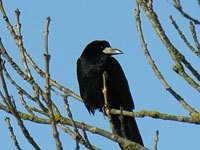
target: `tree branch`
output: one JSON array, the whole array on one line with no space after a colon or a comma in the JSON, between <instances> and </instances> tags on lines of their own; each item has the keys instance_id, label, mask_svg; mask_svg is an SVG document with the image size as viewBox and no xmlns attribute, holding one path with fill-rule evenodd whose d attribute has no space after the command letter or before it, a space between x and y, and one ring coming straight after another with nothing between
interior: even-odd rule
<instances>
[{"instance_id":1,"label":"tree branch","mask_svg":"<svg viewBox=\"0 0 200 150\"><path fill-rule=\"evenodd\" d=\"M10 119L11 118L7 117L6 116L5 121L7 124L9 130L11 134L11 138L13 141L17 150L21 150L21 149L15 135L13 131L13 129L10 123Z\"/></svg>"},{"instance_id":2,"label":"tree branch","mask_svg":"<svg viewBox=\"0 0 200 150\"><path fill-rule=\"evenodd\" d=\"M169 40L165 35L160 24L155 23L159 21L151 20L153 14L155 16L156 14L151 11L152 12L148 12L148 10L145 4L142 0L137 0L137 7L135 11L136 21L137 28L138 32L142 47L143 47L144 53L151 67L158 78L166 89L166 90L170 92L179 103L182 104L183 107L191 113L189 114L198 118L199 117L199 113L192 107L177 93L173 90L164 78L163 76L157 67L149 52L147 48L147 44L146 44L143 36L143 32L142 32L140 16L139 5L143 8L152 23L152 24L159 35L159 36L161 39L165 44L169 44ZM172 54L171 53L174 53L174 51L176 51L174 46L172 45L169 47L168 45L167 48L169 48L169 53L170 53L172 57L175 61L176 62L177 62L175 57L174 54ZM173 51L172 49L171 47L173 47ZM178 62L177 66L179 64Z\"/></svg>"},{"instance_id":3,"label":"tree branch","mask_svg":"<svg viewBox=\"0 0 200 150\"><path fill-rule=\"evenodd\" d=\"M196 24L199 24L200 26L200 21L192 17L184 11L180 3L180 0L173 0L174 7L180 12L183 17L185 17L185 18L190 20Z\"/></svg>"},{"instance_id":4,"label":"tree branch","mask_svg":"<svg viewBox=\"0 0 200 150\"><path fill-rule=\"evenodd\" d=\"M46 22L44 34L44 44L45 50L44 54L45 64L45 68L46 72L45 77L46 82L45 89L46 89L45 96L46 103L48 108L48 112L51 123L53 134L54 139L56 143L57 150L61 150L63 149L62 144L60 140L58 131L56 126L56 122L52 106L51 95L50 78L49 65L50 57L48 47L48 42L49 26L51 20L50 17L47 17Z\"/></svg>"}]
</instances>

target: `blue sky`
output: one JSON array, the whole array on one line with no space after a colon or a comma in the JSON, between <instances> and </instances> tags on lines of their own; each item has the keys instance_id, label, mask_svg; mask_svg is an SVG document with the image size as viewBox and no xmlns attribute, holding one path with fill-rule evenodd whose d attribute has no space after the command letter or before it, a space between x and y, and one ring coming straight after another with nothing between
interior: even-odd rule
<instances>
[{"instance_id":1,"label":"blue sky","mask_svg":"<svg viewBox=\"0 0 200 150\"><path fill-rule=\"evenodd\" d=\"M4 6L12 24L16 24L14 11L18 8L21 12L20 18L22 25L22 30L24 45L28 52L39 66L44 69L43 52L44 48L43 35L46 17L51 16L49 39L49 48L51 55L50 67L51 77L55 80L79 94L76 73L76 61L84 48L90 41L98 39L105 39L109 41L112 47L122 50L124 54L116 57L122 66L129 82L129 84L136 107L135 111L144 110L153 110L176 115L183 115L187 116L188 112L168 93L154 74L145 57L139 41L136 26L134 12L135 4L134 0L123 1L109 0L110 1L103 0L99 1L89 0L85 1L81 0L66 1L62 0L58 2L45 0L41 1L36 0L31 2L15 0L15 1L8 0L4 2ZM173 149L178 150L199 149L199 137L200 129L198 125L151 119L152 118L137 118L137 122L146 147L153 149L155 131L160 130L159 138L158 149L163 150ZM160 70L170 85L180 94L185 98L190 105L199 110L199 93L191 87L181 78L177 74L172 71L173 63L166 49L157 36L148 20L146 16L141 11L143 32L151 54ZM180 27L188 37L192 44L194 44L189 29L189 22L179 14L168 0L159 1L155 0L155 10L159 13L158 17L171 41L199 71L199 59L189 51L171 24L169 19L169 15L173 15ZM69 97L70 107L73 113L74 119L102 128L106 130L110 131L108 120L100 113L96 112L95 116L90 116L83 104ZM24 121L31 134L42 149L55 149L55 145L50 126L37 124L34 124L28 121ZM21 65L19 52L7 29L5 24L1 16L0 21L0 36L5 47L13 58ZM11 116L0 110L0 127L1 125L0 134L1 138L0 143L0 149L13 149L15 148L10 138L10 134L4 121L5 116ZM103 149L119 149L117 144L96 135L89 134L90 142ZM14 127L14 131L22 149L33 149L23 136L16 122L15 118L11 117L11 123ZM196 0L188 2L182 1L185 10L197 18L198 18L199 10ZM75 143L67 134L60 132L62 142L64 149L75 149ZM63 100L53 94L52 98L61 110L62 114L67 115L64 109ZM31 87L25 85L8 64L6 65L10 70L12 75L20 85L31 90ZM10 92L16 100L17 107L21 108L16 91L9 85ZM38 76L32 71L35 76L36 81L40 82L44 90L44 85L45 81ZM85 149L82 145L80 149ZM198 32L200 28L197 25Z\"/></svg>"}]
</instances>

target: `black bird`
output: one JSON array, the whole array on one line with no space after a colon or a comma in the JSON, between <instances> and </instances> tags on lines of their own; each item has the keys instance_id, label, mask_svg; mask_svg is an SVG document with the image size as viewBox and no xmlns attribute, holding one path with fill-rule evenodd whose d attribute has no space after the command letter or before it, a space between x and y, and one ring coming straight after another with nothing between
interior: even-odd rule
<instances>
[{"instance_id":1,"label":"black bird","mask_svg":"<svg viewBox=\"0 0 200 150\"><path fill-rule=\"evenodd\" d=\"M107 92L108 104L110 109L118 109L123 108L123 110L131 111L134 109L134 105L126 77L120 65L116 59L111 55L119 54L123 53L120 50L112 48L108 42L104 40L97 40L88 44L82 53L80 57L77 62L77 74L79 85L80 93L85 105L90 113L94 114L95 109L99 109L100 111L104 111L104 99L102 91L103 85L103 79L102 75L105 70L107 74L107 84L106 82ZM125 134L128 139L140 144L143 145L143 142L138 128L134 117L124 116L123 121L124 122ZM122 136L121 125L119 118L120 117L116 115L111 115L115 131L117 135Z\"/></svg>"}]
</instances>

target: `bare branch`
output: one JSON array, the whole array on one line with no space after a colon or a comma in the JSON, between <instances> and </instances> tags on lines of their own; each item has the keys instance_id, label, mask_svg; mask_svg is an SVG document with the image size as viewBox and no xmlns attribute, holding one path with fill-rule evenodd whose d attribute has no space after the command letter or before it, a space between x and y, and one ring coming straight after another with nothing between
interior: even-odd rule
<instances>
[{"instance_id":1,"label":"bare branch","mask_svg":"<svg viewBox=\"0 0 200 150\"><path fill-rule=\"evenodd\" d=\"M44 44L45 50L44 55L45 65L45 69L41 69L33 60L24 47L22 38L20 18L20 12L17 8L15 12L16 18L16 28L13 29L13 27L8 18L4 9L2 0L0 0L0 10L3 16L3 18L11 35L20 51L23 66L21 69L16 61L10 56L0 40L0 55L4 56L5 62L0 58L0 73L1 85L0 96L2 99L2 103L0 103L0 109L15 117L24 135L30 144L36 149L41 149L30 135L24 124L23 120L41 124L51 125L53 134L57 148L58 149L63 149L61 141L59 138L58 127L71 136L76 141L76 150L80 149L80 144L91 150L95 149L99 149L91 143L87 134L88 132L99 135L107 139L123 145L123 147L133 149L148 150L148 149L136 143L126 139L124 132L123 117L126 116L141 117L139 118L148 117L158 119L194 124L200 125L200 113L187 103L190 100L186 100L173 89L165 79L165 78L158 68L147 47L142 31L139 9L139 5L145 12L157 34L167 49L171 57L175 64L173 68L175 72L179 74L185 81L199 92L200 92L200 86L198 82L200 79L200 75L197 70L170 41L162 27L157 16L157 14L154 10L153 0L136 0L137 6L135 13L136 13L136 20L138 32L145 55L150 65L157 77L166 89L188 112L188 116L171 115L155 111L142 110L138 112L123 111L123 107L118 110L112 109L108 106L106 80L106 71L103 75L103 92L105 103L105 111L111 125L112 133L108 132L97 127L74 120L67 98L70 96L82 102L82 99L76 94L74 92L53 80L50 75L50 58L48 44L48 39L50 18L47 18L44 34ZM200 24L199 21L193 18L183 11L180 0L173 0L176 8L184 17L190 20L190 29L196 46L193 47L181 30L172 17L171 18L172 23L187 46L199 57L200 45L197 36L197 31L192 23ZM9 92L5 80L5 75L9 81L18 93L23 106L28 111L25 113L17 109L21 107L15 107L15 100ZM15 71L27 84L31 86L33 90L30 92L25 88L21 87L19 82L15 80L14 76L7 71L3 64L8 62ZM53 93L59 96L58 97L63 98L68 116L68 118L63 117L60 113L59 110L52 99L51 99ZM122 137L119 136L113 133L116 133L112 122L112 118L114 115L120 118ZM40 86L40 85L31 74L32 68L46 81L45 87L45 91ZM17 149L20 149L13 131L10 130L14 142ZM158 131L156 131L154 149L157 150L158 138ZM28 103L27 98L38 105L37 107L33 107ZM185 69L194 75L191 77ZM46 106L42 105L44 101L48 105ZM12 128L9 121L8 128ZM83 133L79 132L81 128ZM34 95L29 93L34 92Z\"/></svg>"},{"instance_id":2,"label":"bare branch","mask_svg":"<svg viewBox=\"0 0 200 150\"><path fill-rule=\"evenodd\" d=\"M198 118L189 117L183 116L170 115L170 114L163 113L156 111L142 110L138 112L131 112L123 110L123 114L124 116L139 117L141 118L146 117L150 117L156 119L161 119L165 120L181 122L193 124L198 124L196 125L200 124L200 119ZM111 114L120 115L121 111L116 109L112 109L110 110Z\"/></svg>"},{"instance_id":3,"label":"bare branch","mask_svg":"<svg viewBox=\"0 0 200 150\"><path fill-rule=\"evenodd\" d=\"M24 107L30 114L34 116L34 112L33 114L32 110L30 110L30 109L25 100L24 101L23 93L21 92L17 92L19 93L19 97L21 101L21 102Z\"/></svg>"},{"instance_id":4,"label":"bare branch","mask_svg":"<svg viewBox=\"0 0 200 150\"><path fill-rule=\"evenodd\" d=\"M159 131L157 129L156 132L154 140L154 150L157 150L158 140L159 142L159 136L158 138L159 134Z\"/></svg>"},{"instance_id":5,"label":"bare branch","mask_svg":"<svg viewBox=\"0 0 200 150\"><path fill-rule=\"evenodd\" d=\"M3 16L3 18L6 24L8 29L11 34L11 36L12 36L15 41L16 39L17 38L14 30L12 25L10 23L5 11L3 6L3 2L4 1L0 0L0 10Z\"/></svg>"},{"instance_id":6,"label":"bare branch","mask_svg":"<svg viewBox=\"0 0 200 150\"><path fill-rule=\"evenodd\" d=\"M51 95L50 79L49 66L50 57L48 47L48 39L49 29L49 25L51 20L49 16L46 20L46 22L44 34L45 51L44 56L45 62L46 78L45 76L46 84L45 89L46 87L45 99L47 104L49 117L51 122L53 134L53 136L55 140L57 148L57 150L61 150L63 149L62 144L60 140L58 131L56 126L56 122L52 106Z\"/></svg>"},{"instance_id":7,"label":"bare branch","mask_svg":"<svg viewBox=\"0 0 200 150\"><path fill-rule=\"evenodd\" d=\"M3 7L3 3L2 0L0 0L0 10L3 16L4 20L7 25L7 27L11 35L15 41L16 43L19 47L20 49L20 46L17 41L17 36L14 30L13 31L13 27L9 21L9 20ZM70 96L80 101L82 101L82 99L76 94L69 89L56 82L55 80L51 79L50 78L50 83L51 85L56 87L57 88L62 91L69 96ZM40 69L32 59L24 47L21 47L21 49L23 49L24 54L26 58L32 66L37 72L41 77L45 78L45 72ZM12 62L11 65L13 66ZM16 69L15 67L12 68Z\"/></svg>"},{"instance_id":8,"label":"bare branch","mask_svg":"<svg viewBox=\"0 0 200 150\"><path fill-rule=\"evenodd\" d=\"M179 0L173 0L174 6L181 14L182 16L194 22L195 24L199 24L200 26L200 21L192 17L184 11L181 5Z\"/></svg>"},{"instance_id":9,"label":"bare branch","mask_svg":"<svg viewBox=\"0 0 200 150\"><path fill-rule=\"evenodd\" d=\"M117 135L114 135L111 133L97 127L92 126L87 124L85 124L85 129L90 132L96 134L100 135L111 140L124 145L132 145L140 148L140 150L150 150L134 142L121 137ZM50 121L51 120L38 117L34 117L28 114L23 113L19 111L18 110L19 115L22 119L31 121L36 123L45 124L50 124ZM72 122L71 119L68 119L61 116L57 122L63 124L72 126ZM1 109L7 112L7 113L11 113L8 108L0 103L0 109ZM75 124L77 128L82 128L82 123L75 121Z\"/></svg>"},{"instance_id":10,"label":"bare branch","mask_svg":"<svg viewBox=\"0 0 200 150\"><path fill-rule=\"evenodd\" d=\"M85 144L86 144L88 149L90 150L97 149L93 147L95 146L92 146L88 138L87 134L85 130L85 123L82 123L82 132L85 140Z\"/></svg>"},{"instance_id":11,"label":"bare branch","mask_svg":"<svg viewBox=\"0 0 200 150\"><path fill-rule=\"evenodd\" d=\"M29 142L35 149L40 150L39 146L38 146L34 140L30 135L19 115L17 111L13 106L12 101L11 103L11 99L9 95L5 80L3 74L3 65L2 61L3 62L1 58L0 59L0 77L2 85L4 91L5 97L1 97L5 100L3 101L7 101L9 110L10 110L12 114L16 119L21 130L24 135Z\"/></svg>"},{"instance_id":12,"label":"bare branch","mask_svg":"<svg viewBox=\"0 0 200 150\"><path fill-rule=\"evenodd\" d=\"M103 89L102 89L104 100L104 108L103 108L105 112L106 116L107 115L110 125L111 128L113 133L116 134L117 133L114 127L114 126L111 114L110 115L110 110L107 97L107 74L105 70L102 75L103 81Z\"/></svg>"},{"instance_id":13,"label":"bare branch","mask_svg":"<svg viewBox=\"0 0 200 150\"><path fill-rule=\"evenodd\" d=\"M63 125L59 123L58 126L62 129L68 134L75 140L76 140L76 134L71 130L70 130L68 126ZM92 149L97 150L101 150L99 148L95 147L95 146L90 144L91 148L91 150L94 150ZM79 141L79 143L83 144L85 147L85 142L86 138L85 140L81 138ZM90 150L89 145L88 148Z\"/></svg>"},{"instance_id":14,"label":"bare branch","mask_svg":"<svg viewBox=\"0 0 200 150\"><path fill-rule=\"evenodd\" d=\"M75 142L76 140L76 149L79 149L79 139L82 138L82 137L79 132L73 119L72 113L71 113L67 99L67 97L64 97L63 99L64 101L66 110L69 117L71 121L72 125L74 129L74 131L76 135Z\"/></svg>"},{"instance_id":15,"label":"bare branch","mask_svg":"<svg viewBox=\"0 0 200 150\"><path fill-rule=\"evenodd\" d=\"M195 43L196 47L198 51L198 55L200 52L200 44L198 40L195 27L193 23L191 21L190 23L190 29Z\"/></svg>"},{"instance_id":16,"label":"bare branch","mask_svg":"<svg viewBox=\"0 0 200 150\"><path fill-rule=\"evenodd\" d=\"M13 80L8 72L4 66L3 71L4 73L7 78L11 83L18 91L20 93L25 95L28 99L33 101L37 103L39 107L40 108L45 112L47 112L47 108L43 105L39 99L39 96L34 96L33 98L30 94L17 84L15 80ZM37 93L36 90L35 93Z\"/></svg>"},{"instance_id":17,"label":"bare branch","mask_svg":"<svg viewBox=\"0 0 200 150\"><path fill-rule=\"evenodd\" d=\"M139 3L141 6L145 11L148 16L151 13L153 13L152 15L157 15L155 14L153 12L147 12L148 10L144 5L143 1L137 0L138 5L137 6L136 11L135 9L136 23L138 32L142 47L143 47L144 53L148 61L154 72L163 85L166 89L168 91L175 97L175 99L179 101L185 109L189 111L192 116L199 116L198 110L197 112L194 108L193 108L177 93L173 90L164 78L163 76L157 67L149 52L147 48L147 44L146 44L144 39L142 30L141 25L140 15L139 6L138 7ZM168 43L170 41L165 39L169 39L164 35L164 32L161 27L160 24L156 24L156 26L155 28L157 32L160 32L158 33L163 35L162 36L160 35L161 40L162 40L166 43ZM177 63L175 56L174 58L174 54L171 54L171 53L174 53L174 51L171 51L171 48L174 45L171 45L171 47L169 47L170 53L173 58ZM153 20L154 23L152 23L155 27L155 23ZM158 28L159 26L159 30Z\"/></svg>"},{"instance_id":18,"label":"bare branch","mask_svg":"<svg viewBox=\"0 0 200 150\"><path fill-rule=\"evenodd\" d=\"M9 130L11 134L11 138L13 141L17 150L21 150L20 146L19 145L16 137L13 131L13 129L10 123L10 119L11 118L7 117L6 116L5 121L7 124Z\"/></svg>"},{"instance_id":19,"label":"bare branch","mask_svg":"<svg viewBox=\"0 0 200 150\"><path fill-rule=\"evenodd\" d=\"M38 85L33 79L31 80L28 79L27 75L25 75L23 71L20 68L12 59L8 54L5 49L2 43L2 42L0 38L0 52L12 66L19 75L25 80L30 83L35 91L39 91L35 93L43 93L41 89ZM46 111L46 109L41 102L40 102L38 97L33 98L24 90L17 84L16 83L10 76L6 70L5 67L3 69L6 76L17 89L24 92L26 96L30 98L31 99L36 101L39 107L43 109L43 111Z\"/></svg>"},{"instance_id":20,"label":"bare branch","mask_svg":"<svg viewBox=\"0 0 200 150\"><path fill-rule=\"evenodd\" d=\"M15 37L17 37L15 41L19 48L21 53L22 62L25 68L25 70L27 74L28 78L32 78L32 76L26 60L25 53L24 54L25 49L23 45L22 37L21 32L21 27L20 18L19 20L20 12L18 8L15 12L17 22L16 26L17 32L17 36Z\"/></svg>"},{"instance_id":21,"label":"bare branch","mask_svg":"<svg viewBox=\"0 0 200 150\"><path fill-rule=\"evenodd\" d=\"M177 24L173 18L171 14L170 16L170 19L174 27L178 32L180 36L183 40L185 44L189 47L189 49L195 53L199 58L200 56L200 52L198 55L198 50L197 50L192 46L191 45L188 41L185 36L182 32Z\"/></svg>"},{"instance_id":22,"label":"bare branch","mask_svg":"<svg viewBox=\"0 0 200 150\"><path fill-rule=\"evenodd\" d=\"M192 73L199 77L200 76L199 74L186 59L176 48L170 41L168 37L166 36L165 32L162 27L158 19L158 17L156 13L155 13L153 9L151 10L148 9L144 4L143 0L137 0L137 1L140 5L148 17L153 27L160 39L166 47L168 51L171 56L172 60L175 62L175 66L174 66L173 70L177 73L182 77L186 80L185 81L198 91L200 92L200 85L187 74L184 70L184 68L181 62L185 63L183 64L190 70L195 72L192 72Z\"/></svg>"}]
</instances>

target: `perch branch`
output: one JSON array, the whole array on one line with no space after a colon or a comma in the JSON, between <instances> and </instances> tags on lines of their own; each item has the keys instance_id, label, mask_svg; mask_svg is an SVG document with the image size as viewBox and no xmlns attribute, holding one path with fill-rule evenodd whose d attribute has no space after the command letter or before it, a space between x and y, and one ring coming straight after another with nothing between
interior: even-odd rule
<instances>
[{"instance_id":1,"label":"perch branch","mask_svg":"<svg viewBox=\"0 0 200 150\"><path fill-rule=\"evenodd\" d=\"M90 132L94 134L97 134L109 139L118 143L129 146L129 145L135 147L139 150L150 150L134 142L121 137L117 135L114 135L111 133L97 127L86 124L85 125L85 129ZM18 110L19 117L25 120L31 121L36 123L45 124L50 124L50 120L48 119L41 118L36 116L32 116L28 114L23 113L19 111ZM68 125L72 126L72 124L71 119L68 119L61 116L58 121L56 122L64 125ZM5 106L0 103L0 109L1 109L7 112L7 113L11 113L9 109ZM75 123L77 128L82 128L82 123L77 121L75 121Z\"/></svg>"},{"instance_id":2,"label":"perch branch","mask_svg":"<svg viewBox=\"0 0 200 150\"><path fill-rule=\"evenodd\" d=\"M169 115L170 114L161 113L157 111L154 111L142 110L138 112L131 112L123 110L123 114L124 116L139 117L141 118L146 117L150 117L155 119L159 119L173 121L188 123L193 124L198 124L196 125L200 124L200 118L196 118L183 116ZM116 109L112 109L110 110L111 114L120 115L121 111Z\"/></svg>"}]
</instances>

